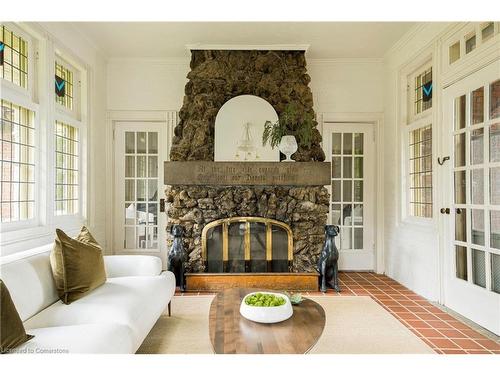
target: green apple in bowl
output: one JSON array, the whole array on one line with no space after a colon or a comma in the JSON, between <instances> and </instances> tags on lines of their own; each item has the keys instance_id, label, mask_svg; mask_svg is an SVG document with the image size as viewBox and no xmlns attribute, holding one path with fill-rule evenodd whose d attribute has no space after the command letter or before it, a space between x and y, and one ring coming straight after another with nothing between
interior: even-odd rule
<instances>
[{"instance_id":1,"label":"green apple in bowl","mask_svg":"<svg viewBox=\"0 0 500 375\"><path fill-rule=\"evenodd\" d=\"M289 299L285 294L272 292L255 292L246 295L241 302L240 308L240 312L242 316L249 320L260 323L277 323L288 319L293 315L293 311L291 303Z\"/></svg>"}]
</instances>

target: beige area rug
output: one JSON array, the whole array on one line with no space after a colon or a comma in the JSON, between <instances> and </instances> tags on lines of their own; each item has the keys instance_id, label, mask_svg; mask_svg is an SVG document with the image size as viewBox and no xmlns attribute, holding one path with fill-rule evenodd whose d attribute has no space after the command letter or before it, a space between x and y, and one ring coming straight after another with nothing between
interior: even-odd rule
<instances>
[{"instance_id":1,"label":"beige area rug","mask_svg":"<svg viewBox=\"0 0 500 375\"><path fill-rule=\"evenodd\" d=\"M369 297L364 296L329 297L323 296L309 297L322 305L326 314L326 324L322 335L310 352L316 354L431 354L435 352L410 331L406 327ZM208 320L208 313L213 296L176 296L172 302L172 318L165 314L159 319L137 352L141 354L209 354L213 352L209 337Z\"/></svg>"}]
</instances>

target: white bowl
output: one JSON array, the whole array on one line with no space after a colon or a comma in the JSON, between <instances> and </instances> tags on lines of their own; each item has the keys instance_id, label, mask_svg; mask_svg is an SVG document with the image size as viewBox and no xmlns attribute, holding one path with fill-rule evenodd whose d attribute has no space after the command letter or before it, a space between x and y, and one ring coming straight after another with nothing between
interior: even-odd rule
<instances>
[{"instance_id":1,"label":"white bowl","mask_svg":"<svg viewBox=\"0 0 500 375\"><path fill-rule=\"evenodd\" d=\"M293 314L293 309L289 299L285 294L270 292L254 292L246 295L243 299L240 306L240 312L242 316L249 320L261 323L277 323L289 319ZM285 298L285 304L278 306L272 306L268 307L260 306L251 306L246 304L245 301L246 297L257 293L270 294Z\"/></svg>"}]
</instances>

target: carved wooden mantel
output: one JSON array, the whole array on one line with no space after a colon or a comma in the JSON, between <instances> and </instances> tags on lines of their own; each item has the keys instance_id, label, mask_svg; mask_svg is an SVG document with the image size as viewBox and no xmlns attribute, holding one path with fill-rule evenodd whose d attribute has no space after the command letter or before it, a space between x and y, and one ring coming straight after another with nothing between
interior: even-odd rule
<instances>
[{"instance_id":1,"label":"carved wooden mantel","mask_svg":"<svg viewBox=\"0 0 500 375\"><path fill-rule=\"evenodd\" d=\"M185 185L242 186L314 186L329 185L331 180L331 166L329 162L223 162L201 161L166 161L164 165L164 185Z\"/></svg>"}]
</instances>

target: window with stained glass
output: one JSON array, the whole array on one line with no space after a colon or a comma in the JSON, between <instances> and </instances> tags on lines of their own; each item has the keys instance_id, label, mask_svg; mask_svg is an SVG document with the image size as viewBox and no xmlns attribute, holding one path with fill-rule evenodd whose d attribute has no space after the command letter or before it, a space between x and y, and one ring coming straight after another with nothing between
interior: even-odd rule
<instances>
[{"instance_id":1,"label":"window with stained glass","mask_svg":"<svg viewBox=\"0 0 500 375\"><path fill-rule=\"evenodd\" d=\"M67 67L61 63L56 60L55 65L55 98L57 103L73 111L74 101L74 75L72 71Z\"/></svg>"},{"instance_id":2,"label":"window with stained glass","mask_svg":"<svg viewBox=\"0 0 500 375\"><path fill-rule=\"evenodd\" d=\"M414 114L416 115L421 113L432 107L432 67L415 76L415 81L414 108Z\"/></svg>"},{"instance_id":3,"label":"window with stained glass","mask_svg":"<svg viewBox=\"0 0 500 375\"><path fill-rule=\"evenodd\" d=\"M0 65L0 77L14 84L23 88L28 88L28 45L27 41L3 25L0 25L0 47L3 58Z\"/></svg>"},{"instance_id":4,"label":"window with stained glass","mask_svg":"<svg viewBox=\"0 0 500 375\"><path fill-rule=\"evenodd\" d=\"M433 72L432 63L428 62L417 67L407 77L408 92L407 121L403 134L406 151L405 170L406 182L405 186L406 190L405 215L420 218L433 218L433 155L432 142L433 132L432 128Z\"/></svg>"}]
</instances>

